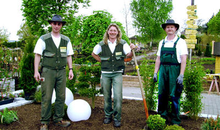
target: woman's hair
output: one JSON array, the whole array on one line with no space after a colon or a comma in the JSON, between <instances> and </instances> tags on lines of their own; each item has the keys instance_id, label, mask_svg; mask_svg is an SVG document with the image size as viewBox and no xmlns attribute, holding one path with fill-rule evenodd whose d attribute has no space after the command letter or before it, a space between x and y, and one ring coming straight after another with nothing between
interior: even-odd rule
<instances>
[{"instance_id":1,"label":"woman's hair","mask_svg":"<svg viewBox=\"0 0 220 130\"><path fill-rule=\"evenodd\" d=\"M108 32L111 26L112 28L112 26L116 27L117 31L118 31L117 40L117 45L120 41L122 36L121 31L117 24L113 23L111 23L108 27L104 35L103 40L105 44L108 44L108 42L107 42L109 38Z\"/></svg>"}]
</instances>

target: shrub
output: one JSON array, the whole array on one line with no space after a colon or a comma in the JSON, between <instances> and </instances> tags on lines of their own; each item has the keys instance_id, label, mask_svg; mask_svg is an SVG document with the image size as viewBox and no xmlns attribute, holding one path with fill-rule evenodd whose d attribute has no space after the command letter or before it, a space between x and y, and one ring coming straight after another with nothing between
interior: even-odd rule
<instances>
[{"instance_id":1,"label":"shrub","mask_svg":"<svg viewBox=\"0 0 220 130\"><path fill-rule=\"evenodd\" d=\"M152 130L163 130L166 126L165 121L166 123L166 120L162 118L159 114L155 114L157 115L150 115L147 120L146 123L147 121L148 128L150 128Z\"/></svg>"},{"instance_id":2,"label":"shrub","mask_svg":"<svg viewBox=\"0 0 220 130\"><path fill-rule=\"evenodd\" d=\"M42 99L41 87L40 89L39 87L39 90L35 92L34 97L35 102L37 103L41 103Z\"/></svg>"},{"instance_id":3,"label":"shrub","mask_svg":"<svg viewBox=\"0 0 220 130\"><path fill-rule=\"evenodd\" d=\"M212 118L212 117L205 119L205 120L201 126L201 129L204 130L216 130L220 129L220 121L219 114L216 119Z\"/></svg>"},{"instance_id":4,"label":"shrub","mask_svg":"<svg viewBox=\"0 0 220 130\"><path fill-rule=\"evenodd\" d=\"M165 129L163 130L186 130L180 126L176 125L167 125Z\"/></svg>"},{"instance_id":5,"label":"shrub","mask_svg":"<svg viewBox=\"0 0 220 130\"><path fill-rule=\"evenodd\" d=\"M143 60L140 66L140 74L143 80L143 86L145 93L145 97L147 104L149 110L155 110L157 106L157 99L158 99L157 95L157 91L158 87L156 82L155 84L153 80L154 68L154 64L150 64L148 59L147 61L146 59L144 60Z\"/></svg>"},{"instance_id":6,"label":"shrub","mask_svg":"<svg viewBox=\"0 0 220 130\"><path fill-rule=\"evenodd\" d=\"M202 110L202 104L201 100L202 98L201 93L203 90L202 83L204 79L203 78L205 75L204 67L198 62L192 63L188 62L186 68L184 75L184 87L183 91L184 91L186 95L184 98L183 105L182 103L183 112L189 112L188 114L190 118L194 119L198 119L198 115Z\"/></svg>"}]
</instances>

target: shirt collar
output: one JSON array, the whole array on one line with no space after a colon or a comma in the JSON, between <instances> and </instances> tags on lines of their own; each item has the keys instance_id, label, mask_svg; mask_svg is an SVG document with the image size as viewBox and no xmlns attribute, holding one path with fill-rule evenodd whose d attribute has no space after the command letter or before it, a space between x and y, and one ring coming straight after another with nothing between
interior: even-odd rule
<instances>
[{"instance_id":1,"label":"shirt collar","mask_svg":"<svg viewBox=\"0 0 220 130\"><path fill-rule=\"evenodd\" d=\"M167 35L165 38L165 42L175 42L177 40L178 36L176 35L173 40L169 41L167 39Z\"/></svg>"},{"instance_id":2,"label":"shirt collar","mask_svg":"<svg viewBox=\"0 0 220 130\"><path fill-rule=\"evenodd\" d=\"M108 44L117 44L116 43L117 40L113 41L115 42L113 43L112 42L108 40Z\"/></svg>"}]
</instances>

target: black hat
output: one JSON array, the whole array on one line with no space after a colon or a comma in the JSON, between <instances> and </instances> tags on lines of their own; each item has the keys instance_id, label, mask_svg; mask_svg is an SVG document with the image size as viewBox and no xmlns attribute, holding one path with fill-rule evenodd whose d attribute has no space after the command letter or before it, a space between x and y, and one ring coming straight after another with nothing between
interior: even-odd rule
<instances>
[{"instance_id":1,"label":"black hat","mask_svg":"<svg viewBox=\"0 0 220 130\"><path fill-rule=\"evenodd\" d=\"M174 25L177 29L178 31L179 27L179 24L175 23L176 22L172 19L170 19L165 22L167 23L162 24L162 28L165 29L166 27L166 25Z\"/></svg>"},{"instance_id":2,"label":"black hat","mask_svg":"<svg viewBox=\"0 0 220 130\"><path fill-rule=\"evenodd\" d=\"M66 22L67 21L62 21L62 17L59 15L54 15L52 19L53 20L48 20L49 23L54 22L60 22L64 25Z\"/></svg>"}]
</instances>

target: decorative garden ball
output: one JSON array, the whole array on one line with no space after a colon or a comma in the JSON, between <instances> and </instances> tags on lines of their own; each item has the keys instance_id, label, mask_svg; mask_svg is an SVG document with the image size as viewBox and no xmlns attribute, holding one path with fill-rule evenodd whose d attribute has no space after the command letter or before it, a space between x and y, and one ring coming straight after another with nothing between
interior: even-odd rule
<instances>
[{"instance_id":1,"label":"decorative garden ball","mask_svg":"<svg viewBox=\"0 0 220 130\"><path fill-rule=\"evenodd\" d=\"M66 87L66 91L65 89L66 93L65 100L65 104L68 106L74 99L73 93L71 92L69 88ZM56 98L55 90L53 90L53 93L51 103L53 104L55 102Z\"/></svg>"},{"instance_id":2,"label":"decorative garden ball","mask_svg":"<svg viewBox=\"0 0 220 130\"><path fill-rule=\"evenodd\" d=\"M89 104L84 100L80 99L75 99L77 100L72 101L69 105L67 109L67 114L70 120L74 122L85 120L88 120L91 115L91 108Z\"/></svg>"}]
</instances>

